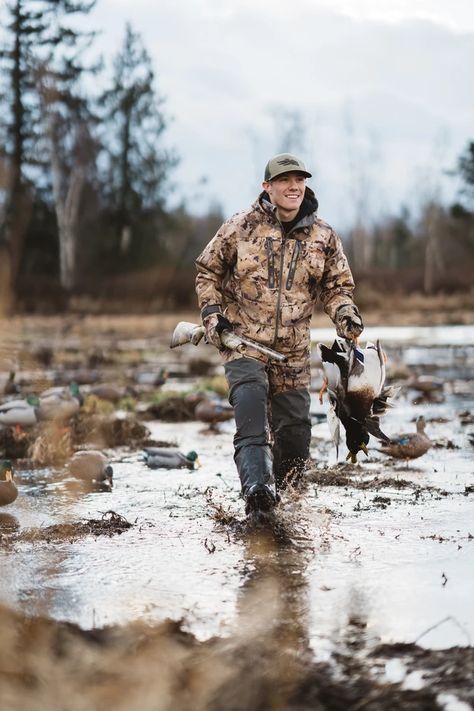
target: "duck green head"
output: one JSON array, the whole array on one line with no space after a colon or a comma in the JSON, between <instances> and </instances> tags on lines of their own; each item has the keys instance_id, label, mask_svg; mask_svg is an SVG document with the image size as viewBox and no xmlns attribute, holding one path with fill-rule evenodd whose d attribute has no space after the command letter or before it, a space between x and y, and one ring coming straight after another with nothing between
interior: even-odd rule
<instances>
[{"instance_id":1,"label":"duck green head","mask_svg":"<svg viewBox=\"0 0 474 711\"><path fill-rule=\"evenodd\" d=\"M39 397L33 394L29 394L26 398L26 401L30 406L37 407L41 404L40 403Z\"/></svg>"},{"instance_id":2,"label":"duck green head","mask_svg":"<svg viewBox=\"0 0 474 711\"><path fill-rule=\"evenodd\" d=\"M72 381L69 386L69 389L73 397L78 400L81 406L82 406L84 402L84 398L81 392L80 391L78 383L74 381Z\"/></svg>"},{"instance_id":3,"label":"duck green head","mask_svg":"<svg viewBox=\"0 0 474 711\"><path fill-rule=\"evenodd\" d=\"M13 466L11 460L0 460L0 480L12 481L13 476Z\"/></svg>"},{"instance_id":4,"label":"duck green head","mask_svg":"<svg viewBox=\"0 0 474 711\"><path fill-rule=\"evenodd\" d=\"M192 462L194 462L198 459L198 455L196 451L192 450L185 455L188 460Z\"/></svg>"}]
</instances>

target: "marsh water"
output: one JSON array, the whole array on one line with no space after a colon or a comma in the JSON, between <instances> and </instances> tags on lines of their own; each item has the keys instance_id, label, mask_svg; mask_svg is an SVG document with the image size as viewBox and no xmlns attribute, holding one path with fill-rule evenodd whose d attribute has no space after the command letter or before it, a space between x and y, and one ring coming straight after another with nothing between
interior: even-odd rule
<instances>
[{"instance_id":1,"label":"marsh water","mask_svg":"<svg viewBox=\"0 0 474 711\"><path fill-rule=\"evenodd\" d=\"M214 514L224 509L232 519L245 520L232 455L233 420L221 424L216 434L200 422L146 422L153 437L199 453L201 467L195 470L150 470L143 462L139 450L108 450L114 469L113 491L86 491L74 485L61 468L18 468L16 479L19 491L17 501L0 511L0 530L6 532L45 528L53 524L101 517L106 511L114 511L132 524L130 529L114 536L89 536L67 540L25 539L0 549L0 601L27 613L76 622L85 629L134 620L183 619L186 627L201 639L229 633L239 622L242 610L252 604L256 621L277 615L288 624L298 647L308 648L317 659L330 659L335 650L369 651L379 643L414 643L432 649L474 645L474 448L468 436L474 431L474 327L399 329L386 327L366 337L380 336L391 366L407 366L412 373L441 377L445 383L442 397L428 400L405 382L381 428L389 435L414 430L414 418L423 413L433 446L426 455L409 463L386 458L371 440L369 458L360 456L358 465L346 464L344 447L337 460L324 416L328 404L317 401L322 375L314 363L313 394L312 463L308 486L299 494L283 495L280 510L289 532L284 546L259 535L246 535ZM160 362L184 364L194 353L192 345L177 352L161 351ZM163 389L178 390L192 387L195 377L170 377ZM339 485L328 484L327 473L340 473L349 481ZM385 667L386 678L404 676L397 664ZM259 585L270 585L270 600L254 595ZM314 339L331 343L332 332L319 331Z\"/></svg>"}]
</instances>

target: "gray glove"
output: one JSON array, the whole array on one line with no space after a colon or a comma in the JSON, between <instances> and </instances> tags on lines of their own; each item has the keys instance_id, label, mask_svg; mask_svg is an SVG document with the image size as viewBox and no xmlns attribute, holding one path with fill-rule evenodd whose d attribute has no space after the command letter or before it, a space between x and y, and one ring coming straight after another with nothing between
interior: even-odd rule
<instances>
[{"instance_id":1,"label":"gray glove","mask_svg":"<svg viewBox=\"0 0 474 711\"><path fill-rule=\"evenodd\" d=\"M231 331L233 330L233 325L227 318L220 313L214 313L204 318L203 323L205 330L205 340L213 345L221 351L224 347L221 341L221 334L224 330Z\"/></svg>"},{"instance_id":2,"label":"gray glove","mask_svg":"<svg viewBox=\"0 0 474 711\"><path fill-rule=\"evenodd\" d=\"M358 338L362 332L364 327L360 314L356 306L351 304L339 306L336 312L334 321L336 327L336 331L339 337L349 340L354 340Z\"/></svg>"}]
</instances>

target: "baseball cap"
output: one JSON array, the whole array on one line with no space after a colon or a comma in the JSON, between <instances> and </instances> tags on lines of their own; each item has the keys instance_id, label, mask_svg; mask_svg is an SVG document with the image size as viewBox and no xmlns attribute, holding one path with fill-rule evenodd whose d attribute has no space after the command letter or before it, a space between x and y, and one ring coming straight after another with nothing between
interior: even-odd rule
<instances>
[{"instance_id":1,"label":"baseball cap","mask_svg":"<svg viewBox=\"0 0 474 711\"><path fill-rule=\"evenodd\" d=\"M297 172L302 174L306 177L312 177L312 174L307 171L303 162L295 156L289 153L282 153L284 154L279 154L270 159L265 167L264 180L268 182L281 175L290 172Z\"/></svg>"}]
</instances>

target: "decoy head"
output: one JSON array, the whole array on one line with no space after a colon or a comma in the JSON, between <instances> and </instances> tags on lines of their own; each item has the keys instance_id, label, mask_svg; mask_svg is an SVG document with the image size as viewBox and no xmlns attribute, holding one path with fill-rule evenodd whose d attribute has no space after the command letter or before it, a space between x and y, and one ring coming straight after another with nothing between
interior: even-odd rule
<instances>
[{"instance_id":1,"label":"decoy head","mask_svg":"<svg viewBox=\"0 0 474 711\"><path fill-rule=\"evenodd\" d=\"M0 480L3 481L8 481L6 482L12 481L13 477L13 466L11 460L0 460Z\"/></svg>"},{"instance_id":2,"label":"decoy head","mask_svg":"<svg viewBox=\"0 0 474 711\"><path fill-rule=\"evenodd\" d=\"M33 394L29 394L26 398L26 401L30 406L37 407L41 404L40 403L39 397Z\"/></svg>"},{"instance_id":3,"label":"decoy head","mask_svg":"<svg viewBox=\"0 0 474 711\"><path fill-rule=\"evenodd\" d=\"M416 428L417 432L421 434L425 432L426 421L423 415L421 415L417 418L416 423Z\"/></svg>"},{"instance_id":4,"label":"decoy head","mask_svg":"<svg viewBox=\"0 0 474 711\"><path fill-rule=\"evenodd\" d=\"M82 406L84 402L84 398L81 392L80 393L79 385L74 381L72 381L69 386L69 389L73 397L78 400L81 406Z\"/></svg>"},{"instance_id":5,"label":"decoy head","mask_svg":"<svg viewBox=\"0 0 474 711\"><path fill-rule=\"evenodd\" d=\"M103 482L107 484L112 488L113 486L113 469L111 465L107 465L104 470L103 475L104 475Z\"/></svg>"},{"instance_id":6,"label":"decoy head","mask_svg":"<svg viewBox=\"0 0 474 711\"><path fill-rule=\"evenodd\" d=\"M197 452L193 450L189 452L185 455L185 456L188 461L194 464L195 467L199 467L200 465Z\"/></svg>"}]
</instances>

